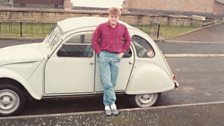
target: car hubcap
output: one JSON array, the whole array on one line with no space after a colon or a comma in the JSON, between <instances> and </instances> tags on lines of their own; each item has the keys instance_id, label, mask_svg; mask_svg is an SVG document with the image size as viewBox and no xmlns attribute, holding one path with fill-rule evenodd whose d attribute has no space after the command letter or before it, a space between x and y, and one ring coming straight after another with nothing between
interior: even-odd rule
<instances>
[{"instance_id":1,"label":"car hubcap","mask_svg":"<svg viewBox=\"0 0 224 126\"><path fill-rule=\"evenodd\" d=\"M150 102L151 101L151 97L148 95L143 95L139 97L141 98L140 99L143 104L146 104Z\"/></svg>"},{"instance_id":2,"label":"car hubcap","mask_svg":"<svg viewBox=\"0 0 224 126\"><path fill-rule=\"evenodd\" d=\"M8 89L4 89L6 90L0 90L0 113L4 113L5 114L13 112L17 109L20 103L19 97L16 92L13 91Z\"/></svg>"},{"instance_id":3,"label":"car hubcap","mask_svg":"<svg viewBox=\"0 0 224 126\"><path fill-rule=\"evenodd\" d=\"M158 95L156 94L145 94L141 95L136 95L136 101L139 106L143 107L147 107L151 106L156 102Z\"/></svg>"}]
</instances>

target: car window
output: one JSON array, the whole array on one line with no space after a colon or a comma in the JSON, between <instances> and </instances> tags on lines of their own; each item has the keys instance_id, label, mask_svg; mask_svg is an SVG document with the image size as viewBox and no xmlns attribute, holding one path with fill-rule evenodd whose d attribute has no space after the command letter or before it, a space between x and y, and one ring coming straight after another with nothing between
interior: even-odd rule
<instances>
[{"instance_id":1,"label":"car window","mask_svg":"<svg viewBox=\"0 0 224 126\"><path fill-rule=\"evenodd\" d=\"M91 57L93 56L93 52L91 46L92 45L68 45L64 44L60 49L57 54L60 57Z\"/></svg>"},{"instance_id":2,"label":"car window","mask_svg":"<svg viewBox=\"0 0 224 126\"><path fill-rule=\"evenodd\" d=\"M73 36L67 41L65 42L68 43L91 43L91 38L92 34L83 34L81 35L77 35Z\"/></svg>"},{"instance_id":3,"label":"car window","mask_svg":"<svg viewBox=\"0 0 224 126\"><path fill-rule=\"evenodd\" d=\"M57 53L58 56L61 57L92 57L93 55L93 49L92 51L90 40L91 42L91 33L87 33L85 34L73 35L72 37L65 42L63 44Z\"/></svg>"},{"instance_id":4,"label":"car window","mask_svg":"<svg viewBox=\"0 0 224 126\"><path fill-rule=\"evenodd\" d=\"M57 44L59 41L61 37L62 33L58 27L56 27L51 33L49 36L48 42L50 46L51 49L53 49L56 44L57 46Z\"/></svg>"},{"instance_id":5,"label":"car window","mask_svg":"<svg viewBox=\"0 0 224 126\"><path fill-rule=\"evenodd\" d=\"M138 57L143 58L154 57L155 53L152 47L148 41L141 37L136 35L135 34L132 38L132 41L135 47L137 54Z\"/></svg>"}]
</instances>

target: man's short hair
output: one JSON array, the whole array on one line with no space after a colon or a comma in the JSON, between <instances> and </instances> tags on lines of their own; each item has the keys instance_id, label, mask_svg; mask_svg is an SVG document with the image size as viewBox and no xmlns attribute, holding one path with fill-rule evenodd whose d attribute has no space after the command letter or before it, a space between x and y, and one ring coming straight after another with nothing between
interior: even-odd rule
<instances>
[{"instance_id":1,"label":"man's short hair","mask_svg":"<svg viewBox=\"0 0 224 126\"><path fill-rule=\"evenodd\" d=\"M116 15L120 16L121 14L121 10L119 8L115 7L112 7L108 9L108 14L111 15Z\"/></svg>"}]
</instances>

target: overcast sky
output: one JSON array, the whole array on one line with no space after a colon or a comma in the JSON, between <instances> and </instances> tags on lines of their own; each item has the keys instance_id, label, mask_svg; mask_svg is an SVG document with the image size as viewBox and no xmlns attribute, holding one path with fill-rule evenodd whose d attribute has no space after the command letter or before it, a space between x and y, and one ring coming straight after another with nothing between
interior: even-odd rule
<instances>
[{"instance_id":1,"label":"overcast sky","mask_svg":"<svg viewBox=\"0 0 224 126\"><path fill-rule=\"evenodd\" d=\"M106 8L113 7L117 7L121 8L121 6L123 2L123 0L70 0L73 2L73 6L89 7L95 7Z\"/></svg>"}]
</instances>

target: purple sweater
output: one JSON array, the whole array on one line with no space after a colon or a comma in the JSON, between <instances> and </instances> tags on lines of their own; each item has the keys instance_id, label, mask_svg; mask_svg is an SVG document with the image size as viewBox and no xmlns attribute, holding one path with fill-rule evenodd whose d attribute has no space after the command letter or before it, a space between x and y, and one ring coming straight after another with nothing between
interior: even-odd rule
<instances>
[{"instance_id":1,"label":"purple sweater","mask_svg":"<svg viewBox=\"0 0 224 126\"><path fill-rule=\"evenodd\" d=\"M93 34L92 41L92 46L96 53L98 54L102 51L106 51L114 53L118 53L125 52L129 49L131 40L130 37L129 33L126 26L122 24L118 23L115 28L112 28L109 23L110 22L106 22L99 25L97 27Z\"/></svg>"}]
</instances>

